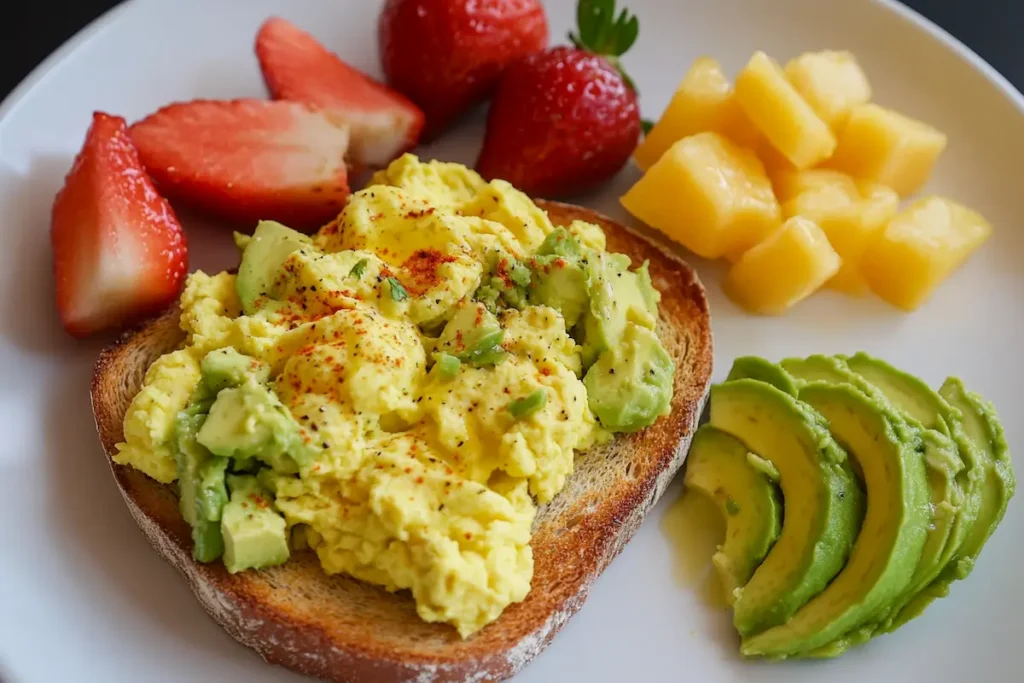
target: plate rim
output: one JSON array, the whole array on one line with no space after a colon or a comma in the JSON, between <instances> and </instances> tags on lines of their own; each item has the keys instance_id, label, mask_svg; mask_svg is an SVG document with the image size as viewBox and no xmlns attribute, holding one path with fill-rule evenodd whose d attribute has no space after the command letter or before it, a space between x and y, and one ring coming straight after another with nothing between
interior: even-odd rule
<instances>
[{"instance_id":1,"label":"plate rim","mask_svg":"<svg viewBox=\"0 0 1024 683\"><path fill-rule=\"evenodd\" d=\"M0 131L4 128L9 118L32 91L45 80L48 75L76 51L136 5L140 4L141 0L126 0L105 11L76 32L34 67L0 102ZM948 31L916 10L896 0L864 0L866 4L878 6L886 10L915 29L923 31L950 49L969 64L980 75L995 86L1020 114L1024 116L1024 94L998 70L963 42Z\"/></svg>"}]
</instances>

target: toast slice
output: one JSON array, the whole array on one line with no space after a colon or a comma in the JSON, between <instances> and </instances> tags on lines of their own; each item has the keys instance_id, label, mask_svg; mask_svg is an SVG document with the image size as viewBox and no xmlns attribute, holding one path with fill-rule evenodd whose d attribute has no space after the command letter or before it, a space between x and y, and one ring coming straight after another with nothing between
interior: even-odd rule
<instances>
[{"instance_id":1,"label":"toast slice","mask_svg":"<svg viewBox=\"0 0 1024 683\"><path fill-rule=\"evenodd\" d=\"M677 367L671 413L641 432L624 436L576 458L575 470L562 493L539 510L533 529L534 574L531 591L523 602L510 605L497 620L464 641L450 625L425 623L417 616L411 595L391 592L356 580L325 574L312 552L297 553L281 567L229 575L222 563L200 564L192 559L190 529L179 513L175 489L109 459L123 438L122 423L128 405L140 387L149 364L184 341L176 307L105 350L96 365L90 393L98 431L116 481L134 518L157 551L182 573L209 614L238 641L255 650L267 661L313 677L348 683L450 682L500 680L511 676L538 654L582 605L594 580L623 548L662 493L682 463L707 396L712 369L712 339L706 294L695 273L681 260L603 216L576 206L538 201L558 226L580 219L600 225L606 232L609 250L628 254L636 265L648 259L654 284L662 293L658 333Z\"/></svg>"}]
</instances>

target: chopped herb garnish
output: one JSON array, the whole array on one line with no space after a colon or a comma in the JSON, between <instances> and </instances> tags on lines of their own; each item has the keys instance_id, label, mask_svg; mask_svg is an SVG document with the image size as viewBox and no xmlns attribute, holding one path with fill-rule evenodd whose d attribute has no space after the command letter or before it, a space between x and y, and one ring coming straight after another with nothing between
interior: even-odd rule
<instances>
[{"instance_id":1,"label":"chopped herb garnish","mask_svg":"<svg viewBox=\"0 0 1024 683\"><path fill-rule=\"evenodd\" d=\"M349 273L349 276L358 279L362 277L365 271L366 267L368 263L368 259L364 258L357 262L352 268Z\"/></svg>"},{"instance_id":2,"label":"chopped herb garnish","mask_svg":"<svg viewBox=\"0 0 1024 683\"><path fill-rule=\"evenodd\" d=\"M389 286L391 296L394 301L399 302L407 300L409 297L408 293L402 284L394 276L390 276L386 278L386 280Z\"/></svg>"}]
</instances>

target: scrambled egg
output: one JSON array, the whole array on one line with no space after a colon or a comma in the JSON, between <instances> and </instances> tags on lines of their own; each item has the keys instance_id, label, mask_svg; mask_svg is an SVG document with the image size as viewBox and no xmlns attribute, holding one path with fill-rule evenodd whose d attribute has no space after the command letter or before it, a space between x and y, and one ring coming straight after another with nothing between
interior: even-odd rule
<instances>
[{"instance_id":1,"label":"scrambled egg","mask_svg":"<svg viewBox=\"0 0 1024 683\"><path fill-rule=\"evenodd\" d=\"M268 365L272 388L318 454L296 474L266 469L260 480L273 491L276 509L285 517L293 544L307 544L318 556L326 572L348 574L393 590L410 589L422 619L450 623L465 637L495 619L508 604L522 600L529 591L533 562L529 540L536 507L559 493L573 469L574 453L606 437L588 406L580 352L558 311L542 305L502 312L504 362L476 367L466 362L453 378L429 369L439 326L482 285L489 253L528 258L554 229L544 210L502 180L488 183L462 165L420 161L408 154L375 175L371 187L353 194L341 215L285 260L274 283L281 305L244 316L233 273L191 274L182 297L181 327L188 335L183 347L156 360L125 416L125 438L115 459L166 483L177 477L172 436L175 416L187 407L201 379L200 361L211 351L230 347ZM567 228L587 249L605 250L604 234L599 227L577 221ZM542 391L544 403L524 418L509 413L509 402Z\"/></svg>"}]
</instances>

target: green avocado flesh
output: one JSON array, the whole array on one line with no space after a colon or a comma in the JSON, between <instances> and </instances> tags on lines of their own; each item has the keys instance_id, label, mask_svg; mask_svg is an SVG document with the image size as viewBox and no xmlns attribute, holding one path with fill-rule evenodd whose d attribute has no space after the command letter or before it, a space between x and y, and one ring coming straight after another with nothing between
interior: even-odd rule
<instances>
[{"instance_id":1,"label":"green avocado flesh","mask_svg":"<svg viewBox=\"0 0 1024 683\"><path fill-rule=\"evenodd\" d=\"M746 486L738 494L735 483L759 475L766 486L776 480L783 498L781 534L758 565L737 563L735 557L750 559L762 546L773 519L770 514L759 530L746 524L743 550L729 549L732 584L735 588L734 623L742 638L741 653L748 657L833 657L916 618L934 599L948 595L951 582L965 578L1004 514L1016 486L1005 437L993 406L952 377L936 392L919 379L865 353L847 357L819 355L786 359L777 364L755 357L738 358L724 383L712 387L710 423L694 437L684 486L734 501L759 489ZM717 484L706 463L728 458L750 464L746 470L730 465L732 489ZM709 478L703 487L690 481L698 475ZM728 447L730 437L741 445ZM715 556L726 554L727 544Z\"/></svg>"},{"instance_id":2,"label":"green avocado flesh","mask_svg":"<svg viewBox=\"0 0 1024 683\"><path fill-rule=\"evenodd\" d=\"M274 221L260 221L251 238L245 242L236 280L236 289L245 314L252 314L264 307L275 298L274 279L280 274L282 266L291 254L312 244L311 238Z\"/></svg>"},{"instance_id":3,"label":"green avocado flesh","mask_svg":"<svg viewBox=\"0 0 1024 683\"><path fill-rule=\"evenodd\" d=\"M846 455L829 434L822 419L805 405L771 385L751 379L738 379L718 385L711 390L710 424L738 439L751 451L773 464L779 473L785 511L780 537L747 584L738 591L734 605L734 626L745 637L785 622L805 603L820 592L845 564L863 513L863 496L846 461Z\"/></svg>"},{"instance_id":4,"label":"green avocado flesh","mask_svg":"<svg viewBox=\"0 0 1024 683\"><path fill-rule=\"evenodd\" d=\"M976 477L971 479L978 494L972 512L956 531L959 535L955 542L947 545L946 561L939 569L940 573L914 597L900 612L889 627L890 631L920 615L931 602L947 595L952 581L966 578L970 573L981 550L1004 515L1007 505L1015 490L1015 480L1004 434L993 406L978 395L966 390L960 380L950 377L941 387L939 393L962 417L962 432L973 449L972 470Z\"/></svg>"},{"instance_id":5,"label":"green avocado flesh","mask_svg":"<svg viewBox=\"0 0 1024 683\"><path fill-rule=\"evenodd\" d=\"M824 644L884 612L891 601L899 596L910 582L923 548L930 515L925 468L916 443L902 441L896 429L900 417L888 414L852 386L811 383L801 389L800 398L826 418L833 436L859 464L866 493L867 509L847 563L831 583L783 624L744 640L741 650L744 655L781 657L795 654Z\"/></svg>"},{"instance_id":6,"label":"green avocado flesh","mask_svg":"<svg viewBox=\"0 0 1024 683\"><path fill-rule=\"evenodd\" d=\"M771 549L780 534L782 505L781 493L770 476L752 464L749 451L743 443L726 433L705 424L695 433L687 460L684 487L688 490L698 491L715 502L726 523L725 540L711 560L720 578L727 600L731 605L735 589L743 587Z\"/></svg>"},{"instance_id":7,"label":"green avocado flesh","mask_svg":"<svg viewBox=\"0 0 1024 683\"><path fill-rule=\"evenodd\" d=\"M934 397L912 400L907 396L915 391L922 393L932 391L917 380L863 354L857 354L854 364L885 387L891 385L881 379L892 372L902 376L904 391L887 393L855 371L840 357L817 355L802 359L786 359L780 364L799 381L820 381L853 387L880 406L888 406L903 418L903 424L896 426L906 440L920 439L928 486L932 515L920 561L917 565L912 579L900 597L893 600L887 611L879 614L877 622L869 622L811 653L815 657L833 657L869 639L877 632L886 628L896 614L938 575L959 543L953 531L964 498L955 476L964 468L956 445L951 438L935 430L927 429L907 410L900 409L908 404L933 425L940 420L937 416L924 414L920 409L921 404L941 407L941 401ZM855 470L860 474L859 463L854 459Z\"/></svg>"}]
</instances>

